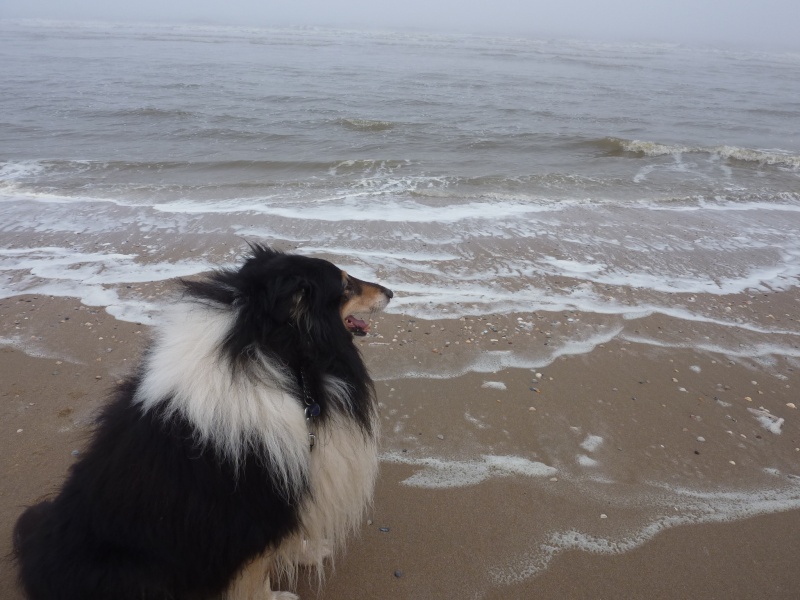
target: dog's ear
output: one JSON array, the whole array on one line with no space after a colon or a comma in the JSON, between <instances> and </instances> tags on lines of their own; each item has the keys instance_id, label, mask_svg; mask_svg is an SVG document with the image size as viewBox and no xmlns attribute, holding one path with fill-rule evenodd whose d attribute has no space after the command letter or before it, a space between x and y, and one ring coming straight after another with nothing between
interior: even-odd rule
<instances>
[{"instance_id":1,"label":"dog's ear","mask_svg":"<svg viewBox=\"0 0 800 600\"><path fill-rule=\"evenodd\" d=\"M345 334L349 335L343 325L340 315L341 290L342 284L340 277L330 277L326 278L318 276L309 280L301 282L294 296L293 308L291 317L299 330L303 331L314 344L321 348L325 347L330 348L334 341Z\"/></svg>"},{"instance_id":2,"label":"dog's ear","mask_svg":"<svg viewBox=\"0 0 800 600\"><path fill-rule=\"evenodd\" d=\"M308 282L302 277L294 275L276 278L266 284L260 297L261 302L259 308L264 316L277 325L289 322L296 322L306 313L310 295Z\"/></svg>"},{"instance_id":3,"label":"dog's ear","mask_svg":"<svg viewBox=\"0 0 800 600\"><path fill-rule=\"evenodd\" d=\"M306 283L302 282L298 282L296 288L291 297L291 301L289 309L288 319L292 322L307 329L310 329L310 311L311 301L310 286Z\"/></svg>"}]
</instances>

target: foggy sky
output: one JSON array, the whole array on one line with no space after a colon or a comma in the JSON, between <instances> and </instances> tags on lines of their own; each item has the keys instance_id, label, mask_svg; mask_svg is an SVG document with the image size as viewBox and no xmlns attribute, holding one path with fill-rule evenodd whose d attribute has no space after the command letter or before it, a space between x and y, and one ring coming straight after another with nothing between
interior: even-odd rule
<instances>
[{"instance_id":1,"label":"foggy sky","mask_svg":"<svg viewBox=\"0 0 800 600\"><path fill-rule=\"evenodd\" d=\"M200 22L260 26L306 25L390 29L394 28L536 36L575 37L624 41L632 40L681 42L771 49L800 50L800 0L0 0L0 18L32 18Z\"/></svg>"}]
</instances>

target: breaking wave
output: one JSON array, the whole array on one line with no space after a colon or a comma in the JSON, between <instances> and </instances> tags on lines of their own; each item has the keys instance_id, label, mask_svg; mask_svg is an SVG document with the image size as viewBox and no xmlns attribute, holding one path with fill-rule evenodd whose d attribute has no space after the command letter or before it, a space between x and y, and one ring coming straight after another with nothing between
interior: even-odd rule
<instances>
[{"instance_id":1,"label":"breaking wave","mask_svg":"<svg viewBox=\"0 0 800 600\"><path fill-rule=\"evenodd\" d=\"M707 147L676 144L668 144L651 141L635 140L629 140L618 138L604 138L596 143L611 154L630 153L648 157L653 157L686 154L703 154L714 155L722 159L795 169L800 169L800 155L776 149L752 149L726 145Z\"/></svg>"}]
</instances>

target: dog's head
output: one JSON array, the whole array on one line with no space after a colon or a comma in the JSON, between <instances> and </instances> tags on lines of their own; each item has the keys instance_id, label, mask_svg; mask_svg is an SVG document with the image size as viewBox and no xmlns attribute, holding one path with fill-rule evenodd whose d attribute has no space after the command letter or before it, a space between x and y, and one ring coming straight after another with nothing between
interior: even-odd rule
<instances>
[{"instance_id":1,"label":"dog's head","mask_svg":"<svg viewBox=\"0 0 800 600\"><path fill-rule=\"evenodd\" d=\"M239 270L221 270L204 282L183 282L192 295L237 308L239 315L235 334L240 340L247 339L256 343L268 343L271 336L286 334L291 330L301 333L317 344L324 344L345 335L365 335L370 330L368 321L358 317L382 310L393 296L392 291L380 285L360 280L322 259L283 253L253 243L251 253Z\"/></svg>"},{"instance_id":2,"label":"dog's head","mask_svg":"<svg viewBox=\"0 0 800 600\"><path fill-rule=\"evenodd\" d=\"M370 327L369 322L355 316L357 314L373 313L384 309L393 295L392 291L380 285L355 278L326 260L293 255L277 255L276 261L292 273L286 281L288 285L282 298L277 298L278 304L290 300L289 320L297 324L297 326L310 332L318 332L324 324L331 324L334 312L345 329L352 335L363 336L367 334Z\"/></svg>"},{"instance_id":3,"label":"dog's head","mask_svg":"<svg viewBox=\"0 0 800 600\"><path fill-rule=\"evenodd\" d=\"M340 302L339 314L347 330L354 335L366 335L369 329L369 323L355 317L353 313L373 312L385 308L389 301L393 296L393 292L387 288L377 284L363 281L356 278L341 270L342 294Z\"/></svg>"}]
</instances>

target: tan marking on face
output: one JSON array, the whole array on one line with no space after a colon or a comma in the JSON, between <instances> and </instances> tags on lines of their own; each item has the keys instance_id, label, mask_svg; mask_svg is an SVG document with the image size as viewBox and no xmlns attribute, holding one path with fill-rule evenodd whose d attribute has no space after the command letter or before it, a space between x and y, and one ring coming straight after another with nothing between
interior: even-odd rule
<instances>
[{"instance_id":1,"label":"tan marking on face","mask_svg":"<svg viewBox=\"0 0 800 600\"><path fill-rule=\"evenodd\" d=\"M342 271L343 293L343 299L340 312L343 319L354 313L372 312L378 310L382 310L388 304L391 292L377 284L363 281L348 275L346 272Z\"/></svg>"}]
</instances>

